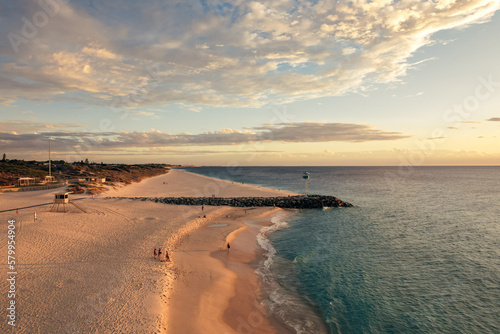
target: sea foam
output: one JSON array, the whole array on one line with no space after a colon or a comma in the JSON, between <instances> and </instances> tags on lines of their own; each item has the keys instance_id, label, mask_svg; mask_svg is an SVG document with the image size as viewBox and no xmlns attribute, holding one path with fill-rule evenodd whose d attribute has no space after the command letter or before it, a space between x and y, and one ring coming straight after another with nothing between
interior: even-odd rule
<instances>
[{"instance_id":1,"label":"sea foam","mask_svg":"<svg viewBox=\"0 0 500 334\"><path fill-rule=\"evenodd\" d=\"M292 329L298 334L307 333L323 333L321 319L315 314L310 305L306 305L303 299L297 292L292 289L282 287L278 281L278 277L282 271L279 269L285 266L294 265L292 262L276 258L277 252L268 236L270 234L276 231L288 228L289 224L285 220L289 215L285 212L279 212L271 218L271 225L263 227L257 236L257 243L266 251L264 255L266 258L255 272L262 278L263 284L263 292L266 297L262 302L272 314L281 322ZM280 262L290 262L285 264Z\"/></svg>"}]
</instances>

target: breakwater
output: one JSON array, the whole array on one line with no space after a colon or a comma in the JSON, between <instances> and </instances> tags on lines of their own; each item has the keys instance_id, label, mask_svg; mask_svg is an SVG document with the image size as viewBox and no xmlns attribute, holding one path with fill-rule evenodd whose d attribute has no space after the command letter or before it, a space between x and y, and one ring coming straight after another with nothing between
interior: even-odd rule
<instances>
[{"instance_id":1,"label":"breakwater","mask_svg":"<svg viewBox=\"0 0 500 334\"><path fill-rule=\"evenodd\" d=\"M333 196L310 195L308 196L297 196L265 197L162 197L158 198L154 197L110 197L113 198L125 198L145 201L148 200L160 203L175 205L216 206L249 207L277 207L284 208L307 209L311 209L329 207L350 207L353 205L343 201Z\"/></svg>"}]
</instances>

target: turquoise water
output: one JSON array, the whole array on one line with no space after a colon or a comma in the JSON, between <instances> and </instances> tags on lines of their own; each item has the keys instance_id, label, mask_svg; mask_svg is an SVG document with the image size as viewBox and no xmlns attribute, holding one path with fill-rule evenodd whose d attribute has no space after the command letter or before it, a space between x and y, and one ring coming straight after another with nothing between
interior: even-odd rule
<instances>
[{"instance_id":1,"label":"turquoise water","mask_svg":"<svg viewBox=\"0 0 500 334\"><path fill-rule=\"evenodd\" d=\"M268 258L259 271L272 292L267 302L278 318L300 333L319 332L322 324L331 333L500 333L500 177L500 167L422 167L403 169L394 167L246 167L235 169L208 167L187 170L209 176L296 192L304 192L303 171L310 172L309 193L334 195L356 206L352 208L320 210L304 210L284 221L277 219L269 231L262 235L260 242L268 251Z\"/></svg>"}]
</instances>

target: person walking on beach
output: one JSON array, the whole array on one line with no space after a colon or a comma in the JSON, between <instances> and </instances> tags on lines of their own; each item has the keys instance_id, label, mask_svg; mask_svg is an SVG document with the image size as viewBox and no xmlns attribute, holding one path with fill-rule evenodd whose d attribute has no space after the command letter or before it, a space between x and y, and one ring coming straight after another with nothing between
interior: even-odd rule
<instances>
[{"instance_id":1,"label":"person walking on beach","mask_svg":"<svg viewBox=\"0 0 500 334\"><path fill-rule=\"evenodd\" d=\"M154 252L154 257L156 260L157 256L157 251L155 247Z\"/></svg>"},{"instance_id":2,"label":"person walking on beach","mask_svg":"<svg viewBox=\"0 0 500 334\"><path fill-rule=\"evenodd\" d=\"M166 262L170 262L170 260L169 256L168 251L166 251L165 260Z\"/></svg>"},{"instance_id":3,"label":"person walking on beach","mask_svg":"<svg viewBox=\"0 0 500 334\"><path fill-rule=\"evenodd\" d=\"M158 259L161 259L161 248L159 248L158 253Z\"/></svg>"},{"instance_id":4,"label":"person walking on beach","mask_svg":"<svg viewBox=\"0 0 500 334\"><path fill-rule=\"evenodd\" d=\"M230 249L230 245L228 241L227 246L227 251L229 254Z\"/></svg>"},{"instance_id":5,"label":"person walking on beach","mask_svg":"<svg viewBox=\"0 0 500 334\"><path fill-rule=\"evenodd\" d=\"M36 223L37 219L37 215L35 210L34 215L34 220Z\"/></svg>"},{"instance_id":6,"label":"person walking on beach","mask_svg":"<svg viewBox=\"0 0 500 334\"><path fill-rule=\"evenodd\" d=\"M204 208L204 206L203 204L201 209L202 209L203 212Z\"/></svg>"}]
</instances>

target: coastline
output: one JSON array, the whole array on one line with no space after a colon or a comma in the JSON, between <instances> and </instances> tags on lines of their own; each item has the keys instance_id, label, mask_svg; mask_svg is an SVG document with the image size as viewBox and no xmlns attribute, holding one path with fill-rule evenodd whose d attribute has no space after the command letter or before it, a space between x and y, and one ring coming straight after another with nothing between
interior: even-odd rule
<instances>
[{"instance_id":1,"label":"coastline","mask_svg":"<svg viewBox=\"0 0 500 334\"><path fill-rule=\"evenodd\" d=\"M244 184L210 177L190 172L180 169L171 169L168 173L146 179L138 183L134 183L118 189L112 189L101 195L104 196L113 196L136 197L146 196L163 197L174 197L178 196L193 197L210 197L214 195L217 197L241 197L246 196L251 197L256 196L267 197L271 197L279 195L285 196L290 195L297 195L294 193L281 191Z\"/></svg>"},{"instance_id":2,"label":"coastline","mask_svg":"<svg viewBox=\"0 0 500 334\"><path fill-rule=\"evenodd\" d=\"M271 311L267 307L264 302L268 297L262 289L262 278L257 272L266 257L266 252L258 242L258 236L262 233L262 229L272 225L273 218L293 215L295 210L288 210L278 209L259 217L256 217L244 222L246 226L245 230L235 231L233 244L234 251L230 257L224 258L223 254L215 252L210 255L216 258L218 258L225 263L227 268L237 273L237 278L235 282L235 295L229 300L229 306L225 311L223 319L227 323L238 333L296 333L292 329L281 323Z\"/></svg>"},{"instance_id":3,"label":"coastline","mask_svg":"<svg viewBox=\"0 0 500 334\"><path fill-rule=\"evenodd\" d=\"M215 224L207 224L189 235L189 239L174 252L176 265L180 271L180 279L175 283L171 297L168 315L169 321L168 333L243 333L256 331L260 333L293 333L289 329L281 325L267 309L263 306L259 278L255 270L263 257L264 251L257 243L257 236L263 226L268 226L272 215L283 210L268 208L246 209L232 208L228 212L229 217L218 217ZM228 241L231 245L230 252L224 247Z\"/></svg>"}]
</instances>

